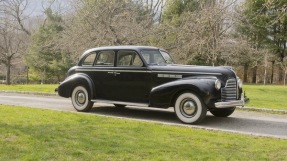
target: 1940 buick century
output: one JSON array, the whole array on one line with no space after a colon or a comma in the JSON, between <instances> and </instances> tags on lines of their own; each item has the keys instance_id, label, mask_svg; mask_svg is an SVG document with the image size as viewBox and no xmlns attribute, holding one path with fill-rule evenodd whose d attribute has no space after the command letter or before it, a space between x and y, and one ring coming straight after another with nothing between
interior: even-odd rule
<instances>
[{"instance_id":1,"label":"1940 buick century","mask_svg":"<svg viewBox=\"0 0 287 161\"><path fill-rule=\"evenodd\" d=\"M175 114L182 122L194 124L202 121L205 117L208 110L215 116L220 117L226 117L230 115L234 112L236 106L244 106L246 98L242 91L242 82L229 67L214 67L200 66L180 65L174 64L172 59L166 51L155 47L139 46L115 46L111 47L101 47L88 50L82 55L77 65L69 69L67 78L61 83L57 89L59 95L66 98L71 97L72 104L77 111L86 112L90 110L94 103L100 102L111 103L118 107L131 106L141 106L159 108L165 108L174 107Z\"/></svg>"}]
</instances>

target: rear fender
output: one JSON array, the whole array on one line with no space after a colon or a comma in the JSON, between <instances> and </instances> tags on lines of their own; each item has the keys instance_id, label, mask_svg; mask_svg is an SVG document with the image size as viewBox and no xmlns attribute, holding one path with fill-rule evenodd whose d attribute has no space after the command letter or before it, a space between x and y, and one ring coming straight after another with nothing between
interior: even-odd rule
<instances>
[{"instance_id":1,"label":"rear fender","mask_svg":"<svg viewBox=\"0 0 287 161\"><path fill-rule=\"evenodd\" d=\"M74 74L68 77L59 85L58 90L58 94L63 97L67 97L65 98L71 97L72 92L75 87L81 85L85 87L88 91L91 97L90 99L95 97L95 88L93 82L89 76L85 74L81 73L76 73L78 74Z\"/></svg>"},{"instance_id":2,"label":"rear fender","mask_svg":"<svg viewBox=\"0 0 287 161\"><path fill-rule=\"evenodd\" d=\"M216 93L220 92L215 89L215 82L216 78L212 77L210 78L200 78L182 79L171 82L166 83L159 86L155 87L151 90L150 97L150 106L153 107L173 107L174 105L175 99L182 93L186 91L192 92L196 94L200 97L201 97L205 104L208 104L211 98L213 98Z\"/></svg>"}]
</instances>

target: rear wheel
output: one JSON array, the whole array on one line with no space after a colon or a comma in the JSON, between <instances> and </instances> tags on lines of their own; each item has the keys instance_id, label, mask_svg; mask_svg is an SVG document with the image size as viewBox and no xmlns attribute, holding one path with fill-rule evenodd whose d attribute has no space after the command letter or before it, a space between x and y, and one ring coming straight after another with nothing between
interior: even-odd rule
<instances>
[{"instance_id":1,"label":"rear wheel","mask_svg":"<svg viewBox=\"0 0 287 161\"><path fill-rule=\"evenodd\" d=\"M187 93L183 93L176 99L175 106L175 112L177 116L182 122L187 123L194 124L198 123L204 119L206 115L207 111L207 110L206 106L202 102L200 97L193 93L185 92Z\"/></svg>"},{"instance_id":2,"label":"rear wheel","mask_svg":"<svg viewBox=\"0 0 287 161\"><path fill-rule=\"evenodd\" d=\"M232 107L232 108L217 109L213 109L209 111L215 116L218 117L228 117L229 116L235 111L236 107Z\"/></svg>"},{"instance_id":3,"label":"rear wheel","mask_svg":"<svg viewBox=\"0 0 287 161\"><path fill-rule=\"evenodd\" d=\"M90 98L89 94L86 88L82 86L78 86L75 88L74 89L72 93L72 95L71 97L72 103L75 109L80 112L86 112L90 111L93 106L93 102L91 102L89 98Z\"/></svg>"}]
</instances>

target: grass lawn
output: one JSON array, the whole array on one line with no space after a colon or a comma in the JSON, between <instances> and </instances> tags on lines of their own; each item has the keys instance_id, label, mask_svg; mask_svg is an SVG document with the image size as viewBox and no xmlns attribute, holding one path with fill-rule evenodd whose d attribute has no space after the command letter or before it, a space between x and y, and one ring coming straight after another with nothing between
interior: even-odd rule
<instances>
[{"instance_id":1,"label":"grass lawn","mask_svg":"<svg viewBox=\"0 0 287 161\"><path fill-rule=\"evenodd\" d=\"M30 84L28 85L0 85L0 90L16 91L20 91L37 92L50 93L54 93L55 88L59 87L58 86L58 84L42 84L44 85L38 84Z\"/></svg>"},{"instance_id":2,"label":"grass lawn","mask_svg":"<svg viewBox=\"0 0 287 161\"><path fill-rule=\"evenodd\" d=\"M277 161L287 160L287 140L283 140L235 134L216 131L209 131L184 127L171 126L154 123L150 123L92 115L81 114L29 108L8 106L0 105L0 160L173 160L261 160L270 160Z\"/></svg>"},{"instance_id":3,"label":"grass lawn","mask_svg":"<svg viewBox=\"0 0 287 161\"><path fill-rule=\"evenodd\" d=\"M287 110L287 86L273 85L265 85L267 86L261 85L244 85L243 87L246 92L247 95L250 99L250 101L246 106L262 108L266 108L283 110Z\"/></svg>"}]
</instances>

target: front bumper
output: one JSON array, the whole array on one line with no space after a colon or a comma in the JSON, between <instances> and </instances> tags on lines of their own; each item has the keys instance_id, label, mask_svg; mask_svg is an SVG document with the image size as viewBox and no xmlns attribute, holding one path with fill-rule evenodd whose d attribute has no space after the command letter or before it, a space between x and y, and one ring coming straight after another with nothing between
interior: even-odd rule
<instances>
[{"instance_id":1,"label":"front bumper","mask_svg":"<svg viewBox=\"0 0 287 161\"><path fill-rule=\"evenodd\" d=\"M244 93L243 95L242 93L241 100L237 100L224 102L216 102L215 105L216 108L227 108L240 106L238 107L244 107L245 103L248 103L249 102L249 98L245 97Z\"/></svg>"}]
</instances>

